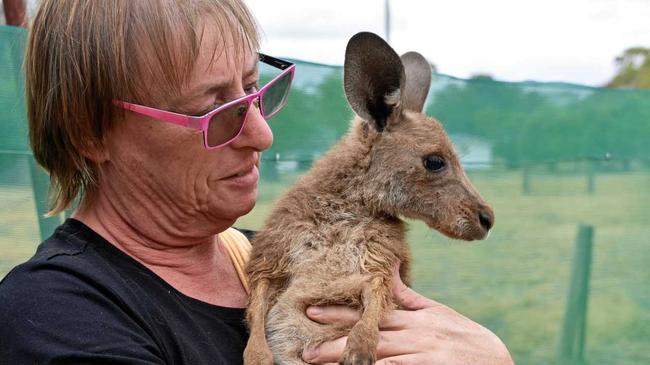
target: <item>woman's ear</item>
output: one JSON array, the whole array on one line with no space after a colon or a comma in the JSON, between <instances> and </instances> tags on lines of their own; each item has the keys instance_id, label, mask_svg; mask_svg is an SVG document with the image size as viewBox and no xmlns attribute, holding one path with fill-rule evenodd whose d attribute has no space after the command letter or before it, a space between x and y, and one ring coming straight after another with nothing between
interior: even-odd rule
<instances>
[{"instance_id":1,"label":"woman's ear","mask_svg":"<svg viewBox=\"0 0 650 365\"><path fill-rule=\"evenodd\" d=\"M75 147L80 153L84 157L89 160L99 165L100 164L110 160L110 154L106 145L104 141L99 142L87 140L74 143Z\"/></svg>"}]
</instances>

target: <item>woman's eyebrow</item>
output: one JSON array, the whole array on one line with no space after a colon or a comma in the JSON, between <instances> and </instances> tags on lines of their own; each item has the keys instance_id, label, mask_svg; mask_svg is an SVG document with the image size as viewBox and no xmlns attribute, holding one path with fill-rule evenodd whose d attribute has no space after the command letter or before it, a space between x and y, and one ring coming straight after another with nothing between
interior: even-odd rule
<instances>
[{"instance_id":1,"label":"woman's eyebrow","mask_svg":"<svg viewBox=\"0 0 650 365\"><path fill-rule=\"evenodd\" d=\"M249 69L249 70L244 73L243 79L248 79L252 77L253 76L257 76L258 72L258 68L259 62L255 62Z\"/></svg>"},{"instance_id":2,"label":"woman's eyebrow","mask_svg":"<svg viewBox=\"0 0 650 365\"><path fill-rule=\"evenodd\" d=\"M220 90L226 89L231 86L232 81L223 77L221 79L205 80L192 88L172 102L173 105L177 105L186 104L190 101L194 101L200 99L205 96L215 94ZM242 80L246 80L252 78L253 76L257 76L258 70L258 64L256 61L243 75Z\"/></svg>"},{"instance_id":3,"label":"woman's eyebrow","mask_svg":"<svg viewBox=\"0 0 650 365\"><path fill-rule=\"evenodd\" d=\"M223 77L219 80L207 80L201 83L197 86L192 89L188 93L188 97L199 97L203 96L207 94L215 94L218 90L228 88L231 84L232 81ZM243 73L242 80L245 80L257 75L258 69L258 62L255 62L250 68Z\"/></svg>"}]
</instances>

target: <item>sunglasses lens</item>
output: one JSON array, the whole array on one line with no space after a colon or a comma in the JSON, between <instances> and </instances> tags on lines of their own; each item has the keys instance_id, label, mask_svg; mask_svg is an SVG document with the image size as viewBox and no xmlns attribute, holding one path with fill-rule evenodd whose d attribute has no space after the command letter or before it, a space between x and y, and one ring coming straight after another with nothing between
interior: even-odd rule
<instances>
[{"instance_id":1,"label":"sunglasses lens","mask_svg":"<svg viewBox=\"0 0 650 365\"><path fill-rule=\"evenodd\" d=\"M207 140L209 148L221 145L235 138L240 132L247 114L249 107L249 103L246 101L240 101L216 113L210 120L207 132Z\"/></svg>"},{"instance_id":2,"label":"sunglasses lens","mask_svg":"<svg viewBox=\"0 0 650 365\"><path fill-rule=\"evenodd\" d=\"M265 119L269 119L279 111L286 103L289 94L291 83L291 73L287 72L282 77L278 79L272 84L268 88L264 93L261 100L262 113Z\"/></svg>"}]
</instances>

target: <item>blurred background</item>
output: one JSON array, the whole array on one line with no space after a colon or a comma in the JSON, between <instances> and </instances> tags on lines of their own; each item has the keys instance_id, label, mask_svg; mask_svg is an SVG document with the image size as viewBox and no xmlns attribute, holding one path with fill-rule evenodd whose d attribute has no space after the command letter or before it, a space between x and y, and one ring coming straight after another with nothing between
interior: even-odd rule
<instances>
[{"instance_id":1,"label":"blurred background","mask_svg":"<svg viewBox=\"0 0 650 365\"><path fill-rule=\"evenodd\" d=\"M375 0L312 2L287 0L282 3L254 0L246 1L264 31L262 51L298 62L293 90L286 108L270 122L276 138L273 147L264 154L258 204L252 213L236 222L238 227L259 229L277 197L348 129L352 115L342 91L342 64L346 41L357 31L372 31L388 39L399 54L415 49L427 57L434 67L433 84L426 104L426 113L439 119L448 130L470 179L495 210L497 219L493 233L487 241L476 243L450 241L418 222L410 222L409 240L414 255L414 287L418 291L448 305L496 332L508 346L518 364L650 364L650 331L650 90L650 2L645 0L449 1ZM33 253L38 243L62 218L42 219L47 178L34 164L27 145L21 67L26 30L2 25L0 35L0 277ZM24 8L27 18L32 14L37 2L29 1ZM261 69L264 81L273 76L274 70Z\"/></svg>"}]
</instances>

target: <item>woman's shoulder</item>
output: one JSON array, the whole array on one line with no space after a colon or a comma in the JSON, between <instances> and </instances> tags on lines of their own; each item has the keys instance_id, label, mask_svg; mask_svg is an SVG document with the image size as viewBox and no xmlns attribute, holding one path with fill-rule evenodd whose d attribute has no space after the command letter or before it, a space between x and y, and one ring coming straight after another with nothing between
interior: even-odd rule
<instances>
[{"instance_id":1,"label":"woman's shoulder","mask_svg":"<svg viewBox=\"0 0 650 365\"><path fill-rule=\"evenodd\" d=\"M128 363L166 363L166 359L205 353L211 356L224 356L217 351L220 341L241 352L245 344L246 332L243 322L243 309L217 308L185 297L145 267L113 246L80 222L71 220L60 226L52 236L41 244L33 257L12 270L0 283L0 338L10 339L0 342L0 358L17 360L11 363L23 363L22 354L29 354L30 358L47 359L53 357L77 356L82 352L101 351L103 357L109 352L122 359L138 359ZM206 332L215 334L208 341L203 337ZM88 359L96 360L97 354L87 353Z\"/></svg>"},{"instance_id":2,"label":"woman's shoulder","mask_svg":"<svg viewBox=\"0 0 650 365\"><path fill-rule=\"evenodd\" d=\"M68 221L56 229L52 236L40 244L34 256L10 271L0 283L0 337L8 340L0 344L0 358L12 359L14 364L26 360L23 356L45 360L69 354L71 350L81 348L84 343L100 344L109 342L109 337L121 332L142 337L142 341L152 344L151 340L124 324L133 322L126 313L123 303L124 296L118 285L119 277L112 277L106 259L90 247L96 244L80 222ZM159 354L149 353L149 359L157 359Z\"/></svg>"},{"instance_id":3,"label":"woman's shoulder","mask_svg":"<svg viewBox=\"0 0 650 365\"><path fill-rule=\"evenodd\" d=\"M68 219L56 229L53 234L39 245L34 255L27 261L13 268L0 282L0 307L9 311L14 309L28 315L30 311L39 312L56 311L73 315L75 310L85 310L95 305L113 309L142 303L146 291L167 293L167 287L162 287L154 291L155 285L165 286L157 282L158 278L142 265L118 249L81 222L73 219Z\"/></svg>"},{"instance_id":4,"label":"woman's shoulder","mask_svg":"<svg viewBox=\"0 0 650 365\"><path fill-rule=\"evenodd\" d=\"M19 306L21 312L27 312L31 309L40 310L41 302L48 304L51 307L57 305L60 298L62 306L74 305L76 298L82 300L87 292L98 291L105 291L116 279L109 271L110 264L105 256L98 253L93 247L102 246L103 242L89 232L89 228L84 226L80 221L68 220L58 227L53 234L39 245L34 255L27 261L13 268L0 282L0 306L8 310Z\"/></svg>"},{"instance_id":5,"label":"woman's shoulder","mask_svg":"<svg viewBox=\"0 0 650 365\"><path fill-rule=\"evenodd\" d=\"M243 228L233 227L234 230L238 231L244 235L248 240L248 241L252 241L257 231Z\"/></svg>"},{"instance_id":6,"label":"woman's shoulder","mask_svg":"<svg viewBox=\"0 0 650 365\"><path fill-rule=\"evenodd\" d=\"M117 250L96 233L79 221L72 219L68 219L56 229L53 234L39 245L34 255L28 260L12 269L0 283L0 292L7 290L7 286L17 285L24 286L28 289L38 285L46 287L50 287L50 282L56 279L59 285L69 281L81 280L89 276L96 280L98 276L109 275L105 272L111 265L110 261L118 261L126 259L117 252L111 252Z\"/></svg>"}]
</instances>

